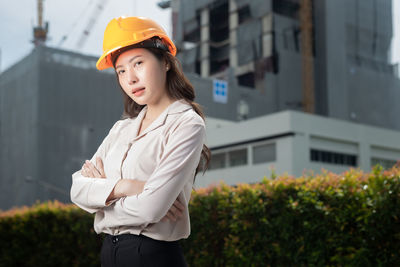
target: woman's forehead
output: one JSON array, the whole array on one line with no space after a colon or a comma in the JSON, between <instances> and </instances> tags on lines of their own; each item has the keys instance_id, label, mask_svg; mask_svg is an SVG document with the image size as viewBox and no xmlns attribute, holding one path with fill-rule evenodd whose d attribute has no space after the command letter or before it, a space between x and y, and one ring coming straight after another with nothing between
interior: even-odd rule
<instances>
[{"instance_id":1,"label":"woman's forehead","mask_svg":"<svg viewBox=\"0 0 400 267\"><path fill-rule=\"evenodd\" d=\"M151 56L151 52L146 49L142 48L134 48L127 50L120 53L115 63L116 67L119 65L128 63L136 58L141 57L146 57Z\"/></svg>"}]
</instances>

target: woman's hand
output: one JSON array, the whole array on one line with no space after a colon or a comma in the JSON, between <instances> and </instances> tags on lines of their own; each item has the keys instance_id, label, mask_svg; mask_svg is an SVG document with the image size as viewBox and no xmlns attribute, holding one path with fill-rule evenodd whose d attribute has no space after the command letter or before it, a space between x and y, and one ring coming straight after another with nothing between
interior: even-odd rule
<instances>
[{"instance_id":1,"label":"woman's hand","mask_svg":"<svg viewBox=\"0 0 400 267\"><path fill-rule=\"evenodd\" d=\"M169 220L174 221L175 221L182 217L184 209L184 205L177 199L176 199L172 206L167 213L167 214L160 220L164 222Z\"/></svg>"},{"instance_id":2,"label":"woman's hand","mask_svg":"<svg viewBox=\"0 0 400 267\"><path fill-rule=\"evenodd\" d=\"M81 172L83 176L93 178L106 178L104 170L102 159L99 157L96 158L97 167L88 160L87 159L82 167Z\"/></svg>"}]
</instances>

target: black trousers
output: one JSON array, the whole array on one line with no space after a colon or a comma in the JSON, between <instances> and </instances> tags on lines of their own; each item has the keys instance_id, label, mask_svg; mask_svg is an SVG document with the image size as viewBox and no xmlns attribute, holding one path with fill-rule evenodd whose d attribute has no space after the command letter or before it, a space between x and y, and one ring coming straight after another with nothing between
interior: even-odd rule
<instances>
[{"instance_id":1,"label":"black trousers","mask_svg":"<svg viewBox=\"0 0 400 267\"><path fill-rule=\"evenodd\" d=\"M120 235L106 235L101 248L101 267L143 266L148 267L155 266L160 267L175 266L173 267L187 266L180 246L177 240L172 242L155 240L142 235L124 234Z\"/></svg>"}]
</instances>

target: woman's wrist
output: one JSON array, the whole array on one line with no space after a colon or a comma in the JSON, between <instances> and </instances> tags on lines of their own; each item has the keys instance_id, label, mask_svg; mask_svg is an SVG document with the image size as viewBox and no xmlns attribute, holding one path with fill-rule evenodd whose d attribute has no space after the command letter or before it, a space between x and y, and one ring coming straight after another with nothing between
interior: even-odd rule
<instances>
[{"instance_id":1,"label":"woman's wrist","mask_svg":"<svg viewBox=\"0 0 400 267\"><path fill-rule=\"evenodd\" d=\"M125 194L124 187L125 189L124 182L125 184L125 179L120 179L115 186L113 190L114 199L123 197L127 196Z\"/></svg>"},{"instance_id":2,"label":"woman's wrist","mask_svg":"<svg viewBox=\"0 0 400 267\"><path fill-rule=\"evenodd\" d=\"M116 184L110 195L107 200L108 201L121 198L124 197L140 194L143 190L145 182L139 181L140 180L128 179L120 179Z\"/></svg>"},{"instance_id":3,"label":"woman's wrist","mask_svg":"<svg viewBox=\"0 0 400 267\"><path fill-rule=\"evenodd\" d=\"M123 181L121 185L121 191L120 191L123 196L123 197L128 196L136 195L141 193L143 190L145 182L137 180L138 179L122 179Z\"/></svg>"},{"instance_id":4,"label":"woman's wrist","mask_svg":"<svg viewBox=\"0 0 400 267\"><path fill-rule=\"evenodd\" d=\"M119 198L123 197L121 190L124 187L121 187L121 184L123 179L120 179L115 185L113 189L110 194L106 200L106 203L110 203L109 202Z\"/></svg>"}]
</instances>

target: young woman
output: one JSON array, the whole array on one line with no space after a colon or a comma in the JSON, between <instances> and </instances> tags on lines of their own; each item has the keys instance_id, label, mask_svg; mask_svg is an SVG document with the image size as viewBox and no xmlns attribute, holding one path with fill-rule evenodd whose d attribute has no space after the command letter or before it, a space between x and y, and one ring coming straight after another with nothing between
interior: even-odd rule
<instances>
[{"instance_id":1,"label":"young woman","mask_svg":"<svg viewBox=\"0 0 400 267\"><path fill-rule=\"evenodd\" d=\"M122 17L111 20L105 31L103 45L103 53L96 65L99 70L114 67L124 98L124 111L127 118L116 122L90 161L86 160L81 170L72 174L71 200L81 208L95 215L94 228L97 233L106 233L101 252L101 266L186 266L178 240L190 236L190 226L188 205L195 176L200 167L200 162L205 162L202 168L206 169L211 153L204 144L205 130L204 117L198 105L194 101L194 89L182 72L175 56L177 48L159 25L150 19L139 17Z\"/></svg>"}]
</instances>

